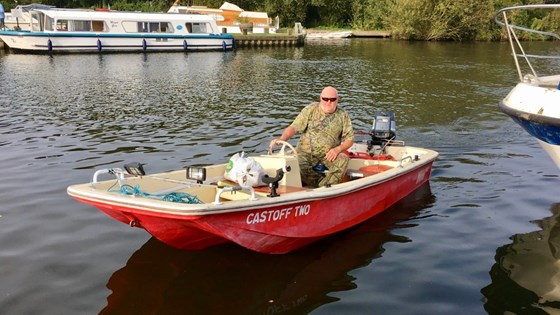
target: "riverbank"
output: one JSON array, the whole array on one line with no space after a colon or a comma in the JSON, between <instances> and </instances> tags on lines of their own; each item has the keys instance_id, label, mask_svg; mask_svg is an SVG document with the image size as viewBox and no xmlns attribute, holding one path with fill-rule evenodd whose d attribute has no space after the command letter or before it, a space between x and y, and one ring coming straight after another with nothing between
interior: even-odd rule
<instances>
[{"instance_id":1,"label":"riverbank","mask_svg":"<svg viewBox=\"0 0 560 315\"><path fill-rule=\"evenodd\" d=\"M305 44L306 39L318 40L323 39L352 38L390 38L390 32L374 30L373 31L351 30L337 31L327 30L305 29L303 33L293 35L289 32L280 32L273 34L233 34L236 48L251 47L278 47L301 46Z\"/></svg>"},{"instance_id":2,"label":"riverbank","mask_svg":"<svg viewBox=\"0 0 560 315\"><path fill-rule=\"evenodd\" d=\"M234 44L236 48L247 47L271 47L276 46L280 47L284 46L288 47L293 46L302 46L305 44L305 40L306 34L302 34L292 35L285 33L279 33L277 34L233 34L234 38Z\"/></svg>"},{"instance_id":3,"label":"riverbank","mask_svg":"<svg viewBox=\"0 0 560 315\"><path fill-rule=\"evenodd\" d=\"M333 30L311 29L305 29L306 34L310 38L323 38L346 37L352 37L375 38L387 38L391 37L390 31L378 30Z\"/></svg>"},{"instance_id":4,"label":"riverbank","mask_svg":"<svg viewBox=\"0 0 560 315\"><path fill-rule=\"evenodd\" d=\"M390 31L376 30L353 30L352 33L352 37L364 37L383 38L387 38L391 37L391 35Z\"/></svg>"},{"instance_id":5,"label":"riverbank","mask_svg":"<svg viewBox=\"0 0 560 315\"><path fill-rule=\"evenodd\" d=\"M371 30L367 31L361 30L337 31L312 29L306 29L305 34L291 35L282 33L272 34L234 34L235 47L264 47L279 46L277 47L304 46L306 38L335 38L339 37L372 38L390 38L390 31ZM0 39L0 49L4 49L4 42Z\"/></svg>"}]
</instances>

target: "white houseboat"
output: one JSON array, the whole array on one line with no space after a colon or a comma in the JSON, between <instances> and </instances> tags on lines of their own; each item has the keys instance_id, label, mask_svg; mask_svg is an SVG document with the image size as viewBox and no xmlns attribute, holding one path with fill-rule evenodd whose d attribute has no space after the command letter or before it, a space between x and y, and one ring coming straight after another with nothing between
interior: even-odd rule
<instances>
[{"instance_id":1,"label":"white houseboat","mask_svg":"<svg viewBox=\"0 0 560 315\"><path fill-rule=\"evenodd\" d=\"M5 12L5 17L4 24L6 29L15 30L30 30L30 11L37 9L45 9L54 8L54 6L39 4L28 4L26 5L18 5L13 9L9 12Z\"/></svg>"},{"instance_id":2,"label":"white houseboat","mask_svg":"<svg viewBox=\"0 0 560 315\"><path fill-rule=\"evenodd\" d=\"M275 33L279 27L279 17L273 18L275 19L270 18L266 12L249 11L242 9L239 6L225 1L219 9L211 8L204 6L182 6L178 4L181 1L177 0L171 7L168 12L171 13L196 14L203 14L211 16L216 22L219 28L225 30L224 33L243 33L244 28L250 33Z\"/></svg>"},{"instance_id":3,"label":"white houseboat","mask_svg":"<svg viewBox=\"0 0 560 315\"><path fill-rule=\"evenodd\" d=\"M46 52L129 52L182 51L231 50L233 46L233 36L229 34L221 34L215 21L211 16L195 14L149 13L100 10L66 9L47 8L30 10L29 30L6 30L0 31L0 39L10 48L15 51Z\"/></svg>"}]
</instances>

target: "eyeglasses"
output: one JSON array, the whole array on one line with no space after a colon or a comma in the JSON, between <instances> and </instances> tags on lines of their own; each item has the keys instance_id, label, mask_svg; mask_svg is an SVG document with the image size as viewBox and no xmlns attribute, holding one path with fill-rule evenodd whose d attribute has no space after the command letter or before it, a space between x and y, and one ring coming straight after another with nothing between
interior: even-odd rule
<instances>
[{"instance_id":1,"label":"eyeglasses","mask_svg":"<svg viewBox=\"0 0 560 315\"><path fill-rule=\"evenodd\" d=\"M321 97L322 100L326 102L331 101L329 102L333 102L337 101L337 97L330 98L326 97Z\"/></svg>"}]
</instances>

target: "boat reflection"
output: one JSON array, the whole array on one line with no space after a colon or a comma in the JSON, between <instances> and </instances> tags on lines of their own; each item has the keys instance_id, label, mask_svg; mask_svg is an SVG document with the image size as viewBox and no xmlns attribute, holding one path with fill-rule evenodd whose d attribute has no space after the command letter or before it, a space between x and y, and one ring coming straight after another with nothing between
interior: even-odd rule
<instances>
[{"instance_id":1,"label":"boat reflection","mask_svg":"<svg viewBox=\"0 0 560 315\"><path fill-rule=\"evenodd\" d=\"M368 265L382 254L384 244L388 242L408 242L407 238L396 234L394 229L414 227L417 223L405 222L411 219L419 219L419 211L429 208L435 201L428 182L383 213L348 231L334 235L302 249L283 255L260 254L230 243L212 247L199 251L183 251L167 246L153 237L131 256L125 267L115 272L109 280L107 286L113 292L108 298L108 304L99 314L281 314L285 313L296 314L307 313L322 305L336 301L336 297L329 296L330 292L350 290L355 289L354 278L347 273L354 269Z\"/></svg>"},{"instance_id":2,"label":"boat reflection","mask_svg":"<svg viewBox=\"0 0 560 315\"><path fill-rule=\"evenodd\" d=\"M486 299L484 307L489 314L560 314L560 202L551 206L552 216L538 220L534 222L541 230L523 234L517 234L512 237L513 243L497 248L495 258L496 262L490 270L492 283L481 290Z\"/></svg>"}]
</instances>

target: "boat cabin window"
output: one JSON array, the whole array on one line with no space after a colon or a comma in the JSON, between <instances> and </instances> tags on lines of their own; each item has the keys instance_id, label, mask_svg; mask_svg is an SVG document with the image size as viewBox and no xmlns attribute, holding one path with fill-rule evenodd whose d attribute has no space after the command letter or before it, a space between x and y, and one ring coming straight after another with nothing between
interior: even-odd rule
<instances>
[{"instance_id":1,"label":"boat cabin window","mask_svg":"<svg viewBox=\"0 0 560 315\"><path fill-rule=\"evenodd\" d=\"M31 15L31 27L32 31L42 31L42 26L43 22L41 18L42 13L41 15L39 12L32 12Z\"/></svg>"},{"instance_id":2,"label":"boat cabin window","mask_svg":"<svg viewBox=\"0 0 560 315\"><path fill-rule=\"evenodd\" d=\"M104 30L104 25L105 25L103 21L92 21L92 31L97 32L103 32Z\"/></svg>"},{"instance_id":3,"label":"boat cabin window","mask_svg":"<svg viewBox=\"0 0 560 315\"><path fill-rule=\"evenodd\" d=\"M102 21L80 20L57 20L56 27L57 31L69 31L92 32L101 32L105 31L104 22Z\"/></svg>"},{"instance_id":4,"label":"boat cabin window","mask_svg":"<svg viewBox=\"0 0 560 315\"><path fill-rule=\"evenodd\" d=\"M214 32L210 23L202 22L203 23L195 22L186 22L185 25L189 33L200 33L209 34Z\"/></svg>"},{"instance_id":5,"label":"boat cabin window","mask_svg":"<svg viewBox=\"0 0 560 315\"><path fill-rule=\"evenodd\" d=\"M74 20L73 23L73 30L76 31L91 31L91 21L86 21Z\"/></svg>"},{"instance_id":6,"label":"boat cabin window","mask_svg":"<svg viewBox=\"0 0 560 315\"><path fill-rule=\"evenodd\" d=\"M122 24L125 31L129 33L173 33L173 25L169 22L149 22L127 21L123 21Z\"/></svg>"},{"instance_id":7,"label":"boat cabin window","mask_svg":"<svg viewBox=\"0 0 560 315\"><path fill-rule=\"evenodd\" d=\"M68 29L68 20L57 20L56 26L56 30L59 31L67 31Z\"/></svg>"},{"instance_id":8,"label":"boat cabin window","mask_svg":"<svg viewBox=\"0 0 560 315\"><path fill-rule=\"evenodd\" d=\"M45 19L46 19L45 24L45 30L48 31L53 31L54 29L54 19L52 17L46 16Z\"/></svg>"}]
</instances>

